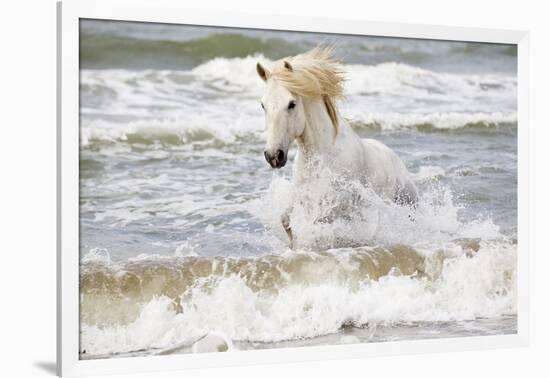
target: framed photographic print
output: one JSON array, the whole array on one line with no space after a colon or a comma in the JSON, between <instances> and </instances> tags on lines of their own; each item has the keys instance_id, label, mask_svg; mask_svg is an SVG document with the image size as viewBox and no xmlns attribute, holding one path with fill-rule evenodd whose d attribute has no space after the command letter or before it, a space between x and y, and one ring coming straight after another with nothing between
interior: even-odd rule
<instances>
[{"instance_id":1,"label":"framed photographic print","mask_svg":"<svg viewBox=\"0 0 550 378\"><path fill-rule=\"evenodd\" d=\"M227 14L185 9L174 1L111 1L107 4L88 1L58 3L58 172L58 374L67 375L136 372L276 362L519 346L526 345L528 332L527 159L527 32L377 23L239 13Z\"/></svg>"}]
</instances>

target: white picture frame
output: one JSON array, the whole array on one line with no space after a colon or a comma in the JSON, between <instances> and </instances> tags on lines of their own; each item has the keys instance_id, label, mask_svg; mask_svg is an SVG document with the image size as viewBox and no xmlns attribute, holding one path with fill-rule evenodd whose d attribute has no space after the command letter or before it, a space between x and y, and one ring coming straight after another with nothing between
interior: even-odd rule
<instances>
[{"instance_id":1,"label":"white picture frame","mask_svg":"<svg viewBox=\"0 0 550 378\"><path fill-rule=\"evenodd\" d=\"M58 207L57 306L57 373L63 376L75 376L101 374L138 373L179 370L183 369L311 360L358 358L404 354L516 347L528 345L529 323L529 299L528 192L529 168L528 137L529 128L528 109L528 75L529 37L526 31L518 31L372 22L363 21L282 16L270 14L248 14L244 12L213 12L189 9L176 0L112 0L108 2L78 1L64 1L58 4L58 157ZM151 22L331 33L516 44L518 56L518 234L518 281L517 335L487 336L388 342L381 343L259 350L234 353L215 353L92 360L79 360L79 258L76 252L79 248L79 129L74 126L79 124L79 21L83 18Z\"/></svg>"}]
</instances>

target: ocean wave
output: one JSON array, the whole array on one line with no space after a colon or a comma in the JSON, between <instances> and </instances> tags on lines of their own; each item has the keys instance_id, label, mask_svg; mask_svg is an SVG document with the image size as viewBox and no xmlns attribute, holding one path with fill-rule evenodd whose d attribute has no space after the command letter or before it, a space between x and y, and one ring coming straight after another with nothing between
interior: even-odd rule
<instances>
[{"instance_id":1,"label":"ocean wave","mask_svg":"<svg viewBox=\"0 0 550 378\"><path fill-rule=\"evenodd\" d=\"M290 216L297 249L290 250L280 246L270 249L266 241L264 254L249 256L206 255L191 241L176 248L173 256L145 254L125 260L113 260L106 249L93 249L82 257L80 270L81 348L89 357L146 350L163 350L174 348L213 333L224 335L224 340L267 343L308 338L335 333L343 328L428 321L455 321L516 314L516 241L503 235L491 219L462 219L450 192L441 187L424 190L415 211L384 201L366 188L357 188L352 181L346 185L330 176L325 178L339 187L337 192L328 182L315 182L303 189L308 197L298 200ZM289 180L275 177L264 196L242 205L283 240L286 236L280 225L281 213L288 208ZM358 210L331 221L315 221L325 216L350 192L368 203L354 204ZM429 180L442 172L439 167L428 167L418 172L416 180ZM312 208L306 199L319 205Z\"/></svg>"},{"instance_id":2,"label":"ocean wave","mask_svg":"<svg viewBox=\"0 0 550 378\"><path fill-rule=\"evenodd\" d=\"M516 89L516 77L512 75L498 74L465 74L437 72L397 62L388 62L375 65L349 65L345 66L347 77L347 93L358 94L370 94L383 93L416 98L420 96L429 96L431 100L437 100L450 94L461 95L457 98L476 96L488 92L509 94Z\"/></svg>"},{"instance_id":3,"label":"ocean wave","mask_svg":"<svg viewBox=\"0 0 550 378\"><path fill-rule=\"evenodd\" d=\"M237 258L205 258L195 257L173 258L148 256L120 265L91 261L81 266L81 347L88 355L122 353L145 349L169 348L191 339L215 332L225 335L232 341L270 342L307 338L336 332L345 326L361 327L368 324L419 321L447 321L499 316L516 312L515 270L516 246L512 244L477 242L454 243L437 251L420 251L404 246L385 248L369 247L329 251L325 253L293 252L253 259Z\"/></svg>"},{"instance_id":4,"label":"ocean wave","mask_svg":"<svg viewBox=\"0 0 550 378\"><path fill-rule=\"evenodd\" d=\"M418 63L429 64L433 62L444 65L462 64L462 67L476 68L482 63L486 64L493 60L500 60L517 57L517 49L512 45L441 41L342 35L245 29L215 28L186 25L177 25L89 20L83 20L81 24L81 44L82 48L81 61L88 66L101 67L136 67L149 68L158 67L171 68L192 65L217 56L224 57L240 57L261 52L272 59L297 54L321 43L336 43L348 62L353 63L367 61L375 63L394 60L411 64ZM511 65L514 60L508 59L507 66Z\"/></svg>"},{"instance_id":5,"label":"ocean wave","mask_svg":"<svg viewBox=\"0 0 550 378\"><path fill-rule=\"evenodd\" d=\"M88 148L100 145L123 144L177 146L191 144L214 148L219 148L241 142L258 143L262 140L262 130L249 125L255 125L244 118L233 120L232 124L227 127L219 127L215 122L207 122L197 117L194 122L191 120L157 119L132 121L123 126L115 123L100 120L91 122L81 128L80 137L81 147Z\"/></svg>"},{"instance_id":6,"label":"ocean wave","mask_svg":"<svg viewBox=\"0 0 550 378\"><path fill-rule=\"evenodd\" d=\"M515 319L517 238L515 199L515 135L517 131L517 80L512 66L514 51L505 46L386 39L348 40L346 96L338 105L341 114L361 136L377 138L391 146L404 159L421 196L414 209L396 204L350 178L323 171L295 193L287 169L273 171L263 162L264 114L259 104L265 88L254 69L257 61L270 67L275 58L303 51L313 36L277 34L275 39L263 32L252 32L246 37L221 28L215 34L193 27L190 33L177 33L165 24L141 31L140 24L83 27L80 82L81 200L80 295L80 358L211 350L196 345L222 339L224 348L263 347L295 346L307 342L335 344L326 338L369 332L378 335L381 328L393 329L378 341L395 338L395 330L430 322L427 333L447 322L477 321L480 317L494 318L498 333L504 330L499 320L508 315ZM289 239L281 224L281 215L289 213L294 250L288 250Z\"/></svg>"},{"instance_id":7,"label":"ocean wave","mask_svg":"<svg viewBox=\"0 0 550 378\"><path fill-rule=\"evenodd\" d=\"M461 132L476 133L513 132L517 126L517 112L503 113L499 112L493 113L445 113L423 114L384 114L355 112L348 120L355 129L359 130L363 129L389 131L396 131L406 129L415 130L421 132Z\"/></svg>"},{"instance_id":8,"label":"ocean wave","mask_svg":"<svg viewBox=\"0 0 550 378\"><path fill-rule=\"evenodd\" d=\"M112 122L101 120L92 121L81 127L80 139L81 147L88 148L92 145L118 143L148 145L156 144L177 146L189 144L202 145L206 147L217 148L235 144L247 143L258 144L263 143L263 130L260 126L262 119L247 115L242 115L238 118L219 124L196 117L190 117L186 120L168 119L155 119L130 121L123 125L117 122ZM457 113L413 115L363 113L347 119L357 132L366 131L384 131L389 132L403 130L414 130L422 133L445 132L478 134L495 133L514 133L517 127L517 113L505 114L501 113L487 114L461 114Z\"/></svg>"},{"instance_id":9,"label":"ocean wave","mask_svg":"<svg viewBox=\"0 0 550 378\"><path fill-rule=\"evenodd\" d=\"M278 58L299 53L300 47L282 39L251 37L236 33L214 34L196 39L181 41L171 39L165 40L153 40L103 34L89 34L85 32L81 35L80 44L80 63L83 68L96 68L167 69L181 69L190 68L209 60L218 57L230 58L235 57L245 57L260 52L271 58Z\"/></svg>"},{"instance_id":10,"label":"ocean wave","mask_svg":"<svg viewBox=\"0 0 550 378\"><path fill-rule=\"evenodd\" d=\"M205 289L216 286L218 280L233 276L239 276L246 286L255 292L264 290L271 291L281 290L290 285L299 285L314 286L329 281L357 287L364 281L377 280L388 273L393 269L407 275L418 274L427 274L423 254L410 247L398 245L390 248L380 247L369 247L322 252L304 251L288 251L278 255L268 255L260 257L214 257L188 256L176 257L157 255L141 255L122 263L113 263L107 251L95 248L83 256L80 277L80 290L82 295L83 321L90 324L126 323L137 315L135 306L152 300L154 296L164 296L170 298L181 311L183 304L180 295L201 281ZM116 311L108 312L94 305L96 299L103 300L107 297L114 301L123 301L130 305L117 306ZM480 247L476 241L472 240L471 245L464 244L476 250ZM123 307L128 311L122 313ZM430 272L431 276L437 272Z\"/></svg>"},{"instance_id":11,"label":"ocean wave","mask_svg":"<svg viewBox=\"0 0 550 378\"><path fill-rule=\"evenodd\" d=\"M214 58L190 70L149 70L139 71L117 70L81 70L81 140L85 147L91 140L115 142L119 141L148 144L156 141L169 144L182 144L213 139L223 143L233 143L242 136L261 135L264 121L259 104L264 86L255 71L255 63L259 60L268 65L272 62L263 56L255 55L242 58ZM463 129L471 132L506 131L517 123L516 100L516 78L504 75L469 75L438 73L403 64L385 63L374 66L347 65L346 99L340 103L340 113L355 126L391 130L410 128L425 132Z\"/></svg>"}]
</instances>

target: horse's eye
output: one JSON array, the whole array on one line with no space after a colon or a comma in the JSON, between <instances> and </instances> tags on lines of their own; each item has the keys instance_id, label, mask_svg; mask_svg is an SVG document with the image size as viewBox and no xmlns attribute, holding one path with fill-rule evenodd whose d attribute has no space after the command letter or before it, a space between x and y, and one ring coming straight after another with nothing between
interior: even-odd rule
<instances>
[{"instance_id":1,"label":"horse's eye","mask_svg":"<svg viewBox=\"0 0 550 378\"><path fill-rule=\"evenodd\" d=\"M293 100L289 102L288 107L289 111L291 109L294 109L296 105L296 102Z\"/></svg>"},{"instance_id":2,"label":"horse's eye","mask_svg":"<svg viewBox=\"0 0 550 378\"><path fill-rule=\"evenodd\" d=\"M261 104L262 109L266 110L265 109L263 102Z\"/></svg>"}]
</instances>

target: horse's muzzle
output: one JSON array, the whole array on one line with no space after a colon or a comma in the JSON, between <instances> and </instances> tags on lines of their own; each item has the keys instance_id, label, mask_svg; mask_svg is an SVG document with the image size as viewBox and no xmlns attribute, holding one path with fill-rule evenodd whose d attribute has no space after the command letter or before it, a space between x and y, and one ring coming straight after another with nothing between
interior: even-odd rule
<instances>
[{"instance_id":1,"label":"horse's muzzle","mask_svg":"<svg viewBox=\"0 0 550 378\"><path fill-rule=\"evenodd\" d=\"M271 153L267 151L264 151L264 156L266 160L270 165L273 168L281 168L285 166L287 159L287 153L280 149L274 152L276 153Z\"/></svg>"}]
</instances>

